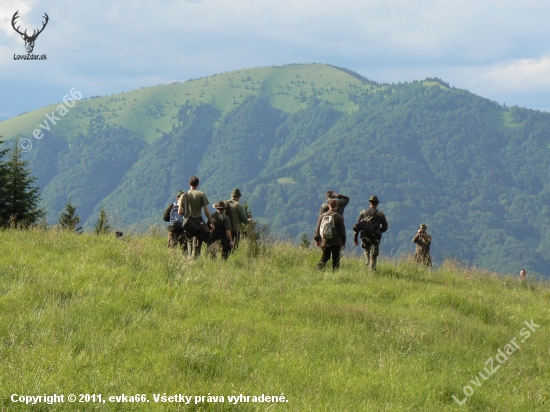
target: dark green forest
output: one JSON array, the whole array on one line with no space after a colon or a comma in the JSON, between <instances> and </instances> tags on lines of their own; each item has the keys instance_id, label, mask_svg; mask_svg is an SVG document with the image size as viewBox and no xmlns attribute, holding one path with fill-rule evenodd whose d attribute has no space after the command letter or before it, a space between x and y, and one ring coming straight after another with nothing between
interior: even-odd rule
<instances>
[{"instance_id":1,"label":"dark green forest","mask_svg":"<svg viewBox=\"0 0 550 412\"><path fill-rule=\"evenodd\" d=\"M347 98L355 104L355 110L342 110L319 94L332 92L330 88L308 94L301 109L289 111L274 107L267 92L246 96L225 113L208 103L187 101L172 119L171 130L148 144L135 132L106 122L100 113L94 116L87 131L69 136L46 132L42 140L33 142L33 150L25 155L42 191L42 204L53 224L70 197L76 206L86 229L90 229L104 206L117 228L144 230L151 224L162 224L162 211L180 189L187 189L189 176L197 175L211 203L228 198L233 188L240 188L255 217L270 226L273 234L298 241L303 233L313 237L319 207L328 188L351 197L345 216L351 248L351 227L372 194L378 196L389 223L381 248L384 254L400 255L414 251L412 239L420 223L426 223L433 238L432 255L435 261L454 258L502 273L516 273L523 267L530 273L550 276L550 114L516 107L506 107L463 90L453 88L438 79L391 85L379 85L357 75L365 86L349 93Z\"/></svg>"}]
</instances>

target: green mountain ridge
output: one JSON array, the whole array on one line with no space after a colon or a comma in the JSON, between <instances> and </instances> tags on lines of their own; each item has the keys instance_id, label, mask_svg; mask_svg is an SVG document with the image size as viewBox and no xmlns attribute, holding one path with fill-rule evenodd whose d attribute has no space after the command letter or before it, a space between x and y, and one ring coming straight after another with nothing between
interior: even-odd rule
<instances>
[{"instance_id":1,"label":"green mountain ridge","mask_svg":"<svg viewBox=\"0 0 550 412\"><path fill-rule=\"evenodd\" d=\"M163 210L192 175L198 175L211 203L228 198L233 187L240 187L256 218L269 224L275 234L298 239L304 232L311 238L325 191L331 189L352 197L345 214L348 230L373 193L383 200L380 207L387 215L391 227L383 238L382 252L397 255L414 250L411 240L420 222L427 223L434 240L432 253L436 262L448 257L467 260L479 266L504 273L517 272L522 266L530 273L550 276L550 217L548 205L550 198L550 114L516 107L508 108L434 78L408 83L380 85L346 69L320 64L245 69L182 83L152 87L78 102L40 141L33 138L31 133L57 105L0 122L0 134L10 138L17 133L32 140L33 149L26 154L40 187L52 223L70 196L89 229L103 205L118 226L140 230L160 221Z\"/></svg>"}]
</instances>

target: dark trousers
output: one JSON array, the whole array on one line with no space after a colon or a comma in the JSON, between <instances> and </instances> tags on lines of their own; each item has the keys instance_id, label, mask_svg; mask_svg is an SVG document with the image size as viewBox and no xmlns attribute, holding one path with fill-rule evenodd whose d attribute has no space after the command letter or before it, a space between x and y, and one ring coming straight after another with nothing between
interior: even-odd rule
<instances>
[{"instance_id":1,"label":"dark trousers","mask_svg":"<svg viewBox=\"0 0 550 412\"><path fill-rule=\"evenodd\" d=\"M193 237L187 235L188 245L188 251L190 256L194 258L200 256L201 252L201 247L203 242L198 235ZM196 218L191 218L191 217L188 219L192 219L196 221L200 224L205 224L204 219L203 221L202 217Z\"/></svg>"},{"instance_id":2,"label":"dark trousers","mask_svg":"<svg viewBox=\"0 0 550 412\"><path fill-rule=\"evenodd\" d=\"M222 258L227 259L229 255L230 251L230 242L225 233L219 233L215 231L212 234L208 247L209 252L213 258L217 255L217 252L221 250L221 254Z\"/></svg>"},{"instance_id":3,"label":"dark trousers","mask_svg":"<svg viewBox=\"0 0 550 412\"><path fill-rule=\"evenodd\" d=\"M371 270L375 272L376 268L377 258L379 254L379 240L376 239L362 238L362 246L364 254L366 266Z\"/></svg>"},{"instance_id":4,"label":"dark trousers","mask_svg":"<svg viewBox=\"0 0 550 412\"><path fill-rule=\"evenodd\" d=\"M321 246L323 253L320 260L317 265L318 269L322 269L331 258L332 256L332 264L333 270L339 268L340 261L340 257L341 245L335 246Z\"/></svg>"},{"instance_id":5,"label":"dark trousers","mask_svg":"<svg viewBox=\"0 0 550 412\"><path fill-rule=\"evenodd\" d=\"M234 244L234 249L236 249L237 248L240 241L241 236L241 232L240 231L236 231L232 230L231 233L232 233L232 237Z\"/></svg>"},{"instance_id":6,"label":"dark trousers","mask_svg":"<svg viewBox=\"0 0 550 412\"><path fill-rule=\"evenodd\" d=\"M187 239L185 234L182 229L181 231L176 230L172 232L168 231L168 247L171 248L175 248L179 245L182 251L185 253L187 252Z\"/></svg>"}]
</instances>

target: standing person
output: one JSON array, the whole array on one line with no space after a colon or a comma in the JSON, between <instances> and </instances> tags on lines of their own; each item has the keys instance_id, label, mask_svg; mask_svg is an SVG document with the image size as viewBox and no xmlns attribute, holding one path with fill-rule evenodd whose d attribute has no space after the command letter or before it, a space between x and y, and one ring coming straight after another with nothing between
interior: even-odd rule
<instances>
[{"instance_id":1,"label":"standing person","mask_svg":"<svg viewBox=\"0 0 550 412\"><path fill-rule=\"evenodd\" d=\"M379 247L383 233L387 231L388 225L385 215L382 211L378 210L379 199L375 196L369 197L369 208L360 212L356 225L354 225L354 245L358 246L358 236L361 232L362 244L366 265L371 271L376 271L377 258L379 254Z\"/></svg>"},{"instance_id":2,"label":"standing person","mask_svg":"<svg viewBox=\"0 0 550 412\"><path fill-rule=\"evenodd\" d=\"M178 206L179 198L186 192L179 190L176 196L176 202L168 205L164 213L163 218L164 222L170 222L167 228L168 232L168 248L176 248L178 244L179 244L183 252L187 252L187 244L185 234L183 228L183 216L179 215L179 204Z\"/></svg>"},{"instance_id":3,"label":"standing person","mask_svg":"<svg viewBox=\"0 0 550 412\"><path fill-rule=\"evenodd\" d=\"M412 241L416 244L415 257L415 261L420 264L423 264L430 268L433 267L431 258L430 253L430 246L432 242L431 236L426 232L427 226L426 224L421 224L416 235L414 237Z\"/></svg>"},{"instance_id":4,"label":"standing person","mask_svg":"<svg viewBox=\"0 0 550 412\"><path fill-rule=\"evenodd\" d=\"M338 207L337 212L343 217L345 207L346 207L350 200L350 198L344 195L335 193L331 190L326 192L326 196L327 202L323 203L320 208L319 217L323 214L327 212L329 209L328 201L331 199L336 199L338 203Z\"/></svg>"},{"instance_id":5,"label":"standing person","mask_svg":"<svg viewBox=\"0 0 550 412\"><path fill-rule=\"evenodd\" d=\"M188 192L181 195L178 204L179 208L177 212L181 215L193 220L200 225L205 225L202 215L203 209L208 221L208 225L212 228L212 220L210 212L207 206L209 203L208 199L205 193L198 190L199 184L199 178L195 176L192 176L189 181L190 188ZM195 257L200 255L202 241L199 236L194 236L190 241L190 247L188 246L191 255Z\"/></svg>"},{"instance_id":6,"label":"standing person","mask_svg":"<svg viewBox=\"0 0 550 412\"><path fill-rule=\"evenodd\" d=\"M243 229L243 225L248 225L250 219L248 218L244 208L240 203L241 193L239 189L235 188L231 195L231 199L227 201L228 205L228 209L226 213L230 216L232 236L236 248L238 246Z\"/></svg>"},{"instance_id":7,"label":"standing person","mask_svg":"<svg viewBox=\"0 0 550 412\"><path fill-rule=\"evenodd\" d=\"M332 266L334 270L339 268L340 256L341 249L345 248L346 238L346 234L343 217L338 212L338 201L333 198L328 201L329 209L327 212L321 215L318 221L314 239L317 247L321 246L323 253L320 260L317 265L318 269L323 269L332 255Z\"/></svg>"},{"instance_id":8,"label":"standing person","mask_svg":"<svg viewBox=\"0 0 550 412\"><path fill-rule=\"evenodd\" d=\"M520 275L518 279L521 282L525 282L527 278L526 277L526 273L525 269L521 269L520 271Z\"/></svg>"},{"instance_id":9,"label":"standing person","mask_svg":"<svg viewBox=\"0 0 550 412\"><path fill-rule=\"evenodd\" d=\"M221 243L222 254L222 258L227 259L230 251L234 244L232 236L231 225L230 220L226 213L228 207L227 203L223 201L220 201L212 206L218 211L212 214L212 220L214 227L209 247L214 256Z\"/></svg>"}]
</instances>

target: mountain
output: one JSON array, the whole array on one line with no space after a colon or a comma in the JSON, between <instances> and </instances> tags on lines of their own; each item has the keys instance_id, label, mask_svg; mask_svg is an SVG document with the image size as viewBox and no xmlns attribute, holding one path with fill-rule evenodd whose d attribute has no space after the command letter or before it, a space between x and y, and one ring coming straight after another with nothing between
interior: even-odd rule
<instances>
[{"instance_id":1,"label":"mountain","mask_svg":"<svg viewBox=\"0 0 550 412\"><path fill-rule=\"evenodd\" d=\"M60 105L55 105L1 122L0 133L9 138L17 133L32 140L33 148L26 155L42 189L43 201L52 222L70 197L89 228L103 205L119 227L145 228L152 223L161 223L162 211L178 190L186 187L189 176L198 175L211 203L227 198L234 187L240 187L256 218L269 224L275 234L299 238L303 232L311 236L325 192L328 188L352 197L345 213L348 230L372 194L381 198L380 209L386 213L390 227L383 240L382 251L387 254L408 253L414 249L411 240L420 223L426 223L433 238L432 254L436 261L451 257L504 273L517 272L521 268L550 277L550 209L550 114L516 107L506 107L436 79L388 85L378 84L350 71L321 64L246 69L185 82L140 89L131 92L79 101L38 141L31 135Z\"/></svg>"}]
</instances>

